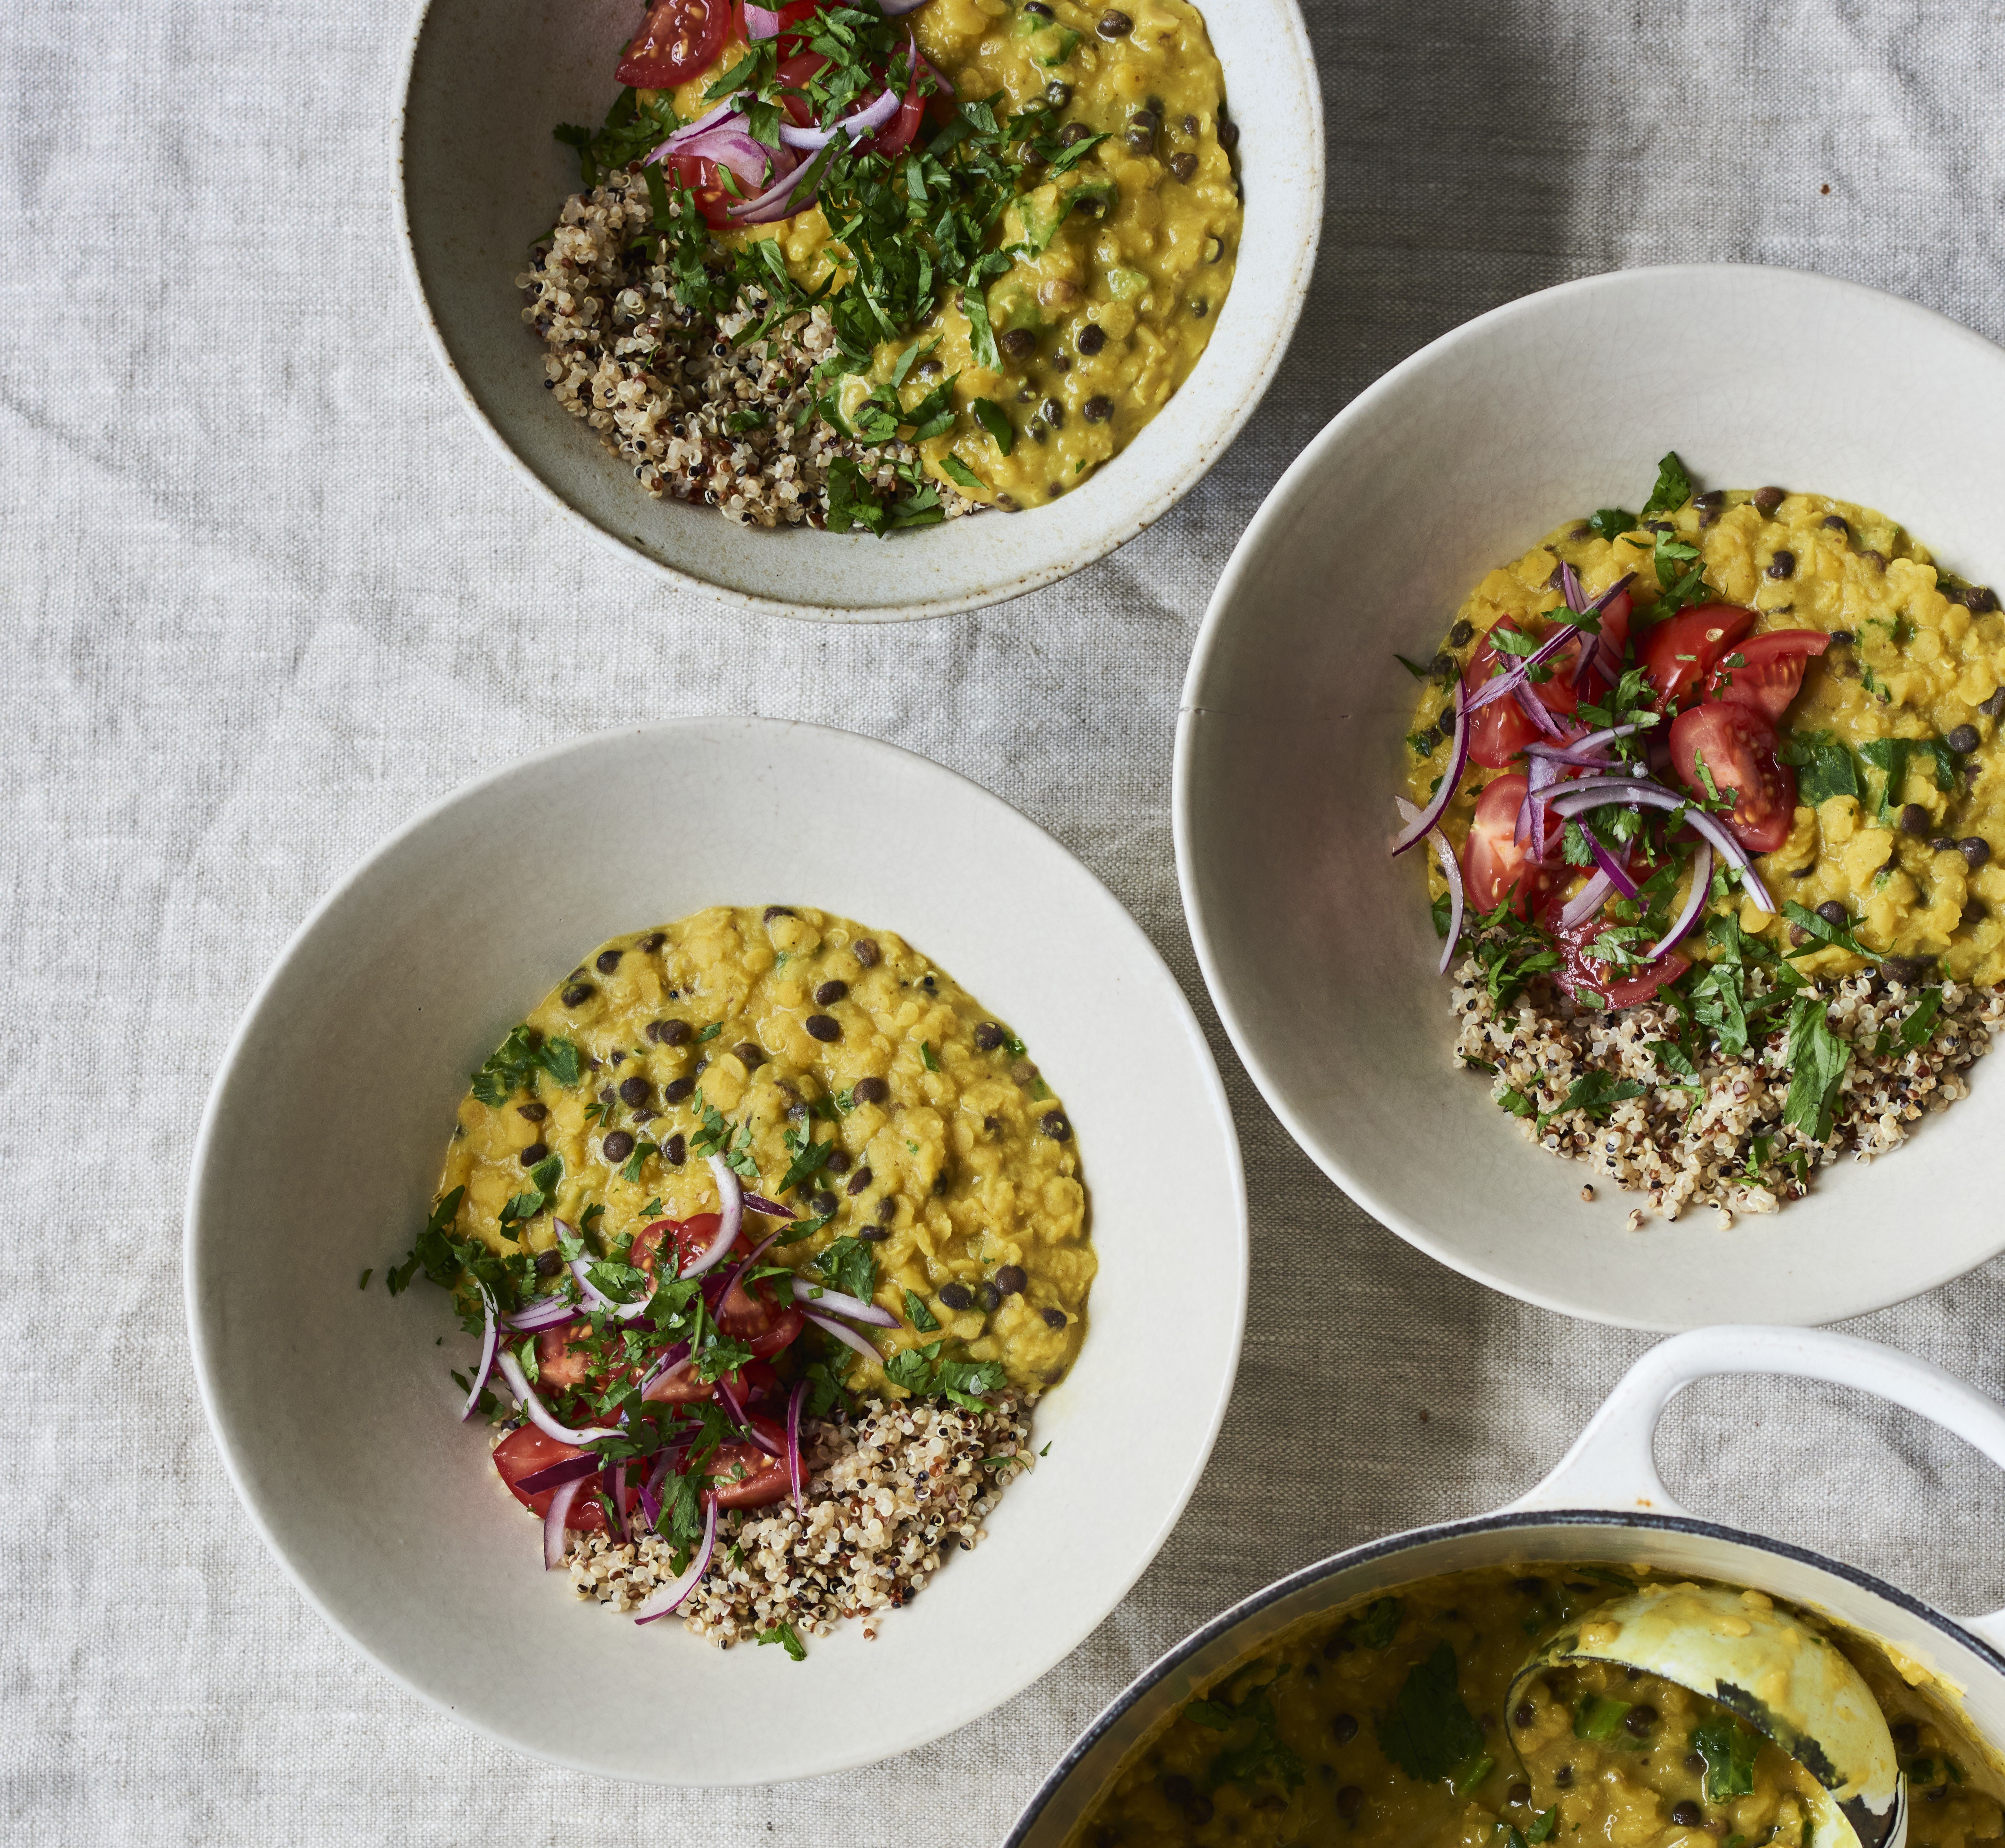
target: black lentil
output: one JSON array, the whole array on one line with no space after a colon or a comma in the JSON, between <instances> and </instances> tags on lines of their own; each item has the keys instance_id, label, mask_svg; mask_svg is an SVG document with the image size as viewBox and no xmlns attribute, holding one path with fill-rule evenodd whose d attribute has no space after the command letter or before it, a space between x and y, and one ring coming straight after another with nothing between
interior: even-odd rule
<instances>
[{"instance_id":1,"label":"black lentil","mask_svg":"<svg viewBox=\"0 0 2005 1848\"><path fill-rule=\"evenodd\" d=\"M992 1313L1000 1307L1002 1299L1002 1293L992 1282L985 1282L979 1286L977 1294L984 1312Z\"/></svg>"},{"instance_id":2,"label":"black lentil","mask_svg":"<svg viewBox=\"0 0 2005 1848\"><path fill-rule=\"evenodd\" d=\"M1010 329L998 336L998 344L1005 358L1020 363L1026 362L1034 357L1037 347L1035 336L1026 329Z\"/></svg>"},{"instance_id":3,"label":"black lentil","mask_svg":"<svg viewBox=\"0 0 2005 1848\"><path fill-rule=\"evenodd\" d=\"M1089 321L1080 330L1075 342L1077 349L1081 355L1089 357L1097 355L1104 348L1107 338L1104 330L1097 323Z\"/></svg>"},{"instance_id":4,"label":"black lentil","mask_svg":"<svg viewBox=\"0 0 2005 1848\"><path fill-rule=\"evenodd\" d=\"M1633 1706L1623 1721L1624 1727L1631 1735L1640 1738L1646 1736L1657 1724L1660 1717L1656 1709L1647 1702Z\"/></svg>"},{"instance_id":5,"label":"black lentil","mask_svg":"<svg viewBox=\"0 0 2005 1848\"><path fill-rule=\"evenodd\" d=\"M1794 576L1797 562L1795 553L1786 549L1776 551L1767 570L1767 574L1771 579L1786 580Z\"/></svg>"},{"instance_id":6,"label":"black lentil","mask_svg":"<svg viewBox=\"0 0 2005 1848\"><path fill-rule=\"evenodd\" d=\"M972 1036L978 1048L985 1050L994 1050L1003 1044L1006 1036L1000 1025L993 1022L981 1022L974 1027Z\"/></svg>"},{"instance_id":7,"label":"black lentil","mask_svg":"<svg viewBox=\"0 0 2005 1848\"><path fill-rule=\"evenodd\" d=\"M1985 866L1990 857L1990 850L1988 842L1982 837L1973 836L1963 838L1957 843L1958 849L1973 871Z\"/></svg>"},{"instance_id":8,"label":"black lentil","mask_svg":"<svg viewBox=\"0 0 2005 1848\"><path fill-rule=\"evenodd\" d=\"M883 1103L889 1099L888 1083L882 1077L866 1076L856 1081L852 1090L852 1101L859 1105Z\"/></svg>"},{"instance_id":9,"label":"black lentil","mask_svg":"<svg viewBox=\"0 0 2005 1848\"><path fill-rule=\"evenodd\" d=\"M876 1211L876 1218L880 1224L889 1226L896 1220L898 1204L894 1198L888 1194L880 1200Z\"/></svg>"},{"instance_id":10,"label":"black lentil","mask_svg":"<svg viewBox=\"0 0 2005 1848\"><path fill-rule=\"evenodd\" d=\"M663 1087L662 1097L665 1103L671 1105L678 1104L687 1099L693 1093L695 1087L693 1080L689 1078L681 1078L668 1082Z\"/></svg>"},{"instance_id":11,"label":"black lentil","mask_svg":"<svg viewBox=\"0 0 2005 1848\"><path fill-rule=\"evenodd\" d=\"M852 953L859 964L866 970L876 966L881 959L881 951L875 940L869 938L859 938L852 948Z\"/></svg>"},{"instance_id":12,"label":"black lentil","mask_svg":"<svg viewBox=\"0 0 2005 1848\"><path fill-rule=\"evenodd\" d=\"M1844 905L1838 900L1826 900L1816 907L1817 915L1828 924L1842 927L1849 921L1849 914Z\"/></svg>"},{"instance_id":13,"label":"black lentil","mask_svg":"<svg viewBox=\"0 0 2005 1848\"><path fill-rule=\"evenodd\" d=\"M764 1050L755 1043L749 1041L738 1043L732 1050L749 1071L764 1063L767 1057Z\"/></svg>"},{"instance_id":14,"label":"black lentil","mask_svg":"<svg viewBox=\"0 0 2005 1848\"><path fill-rule=\"evenodd\" d=\"M859 1167L848 1183L847 1192L852 1197L858 1195L868 1189L874 1179L873 1172L867 1165Z\"/></svg>"},{"instance_id":15,"label":"black lentil","mask_svg":"<svg viewBox=\"0 0 2005 1848\"><path fill-rule=\"evenodd\" d=\"M581 1006L596 992L589 983L575 982L567 986L562 992L560 998L564 1007L574 1009Z\"/></svg>"},{"instance_id":16,"label":"black lentil","mask_svg":"<svg viewBox=\"0 0 2005 1848\"><path fill-rule=\"evenodd\" d=\"M532 1101L517 1106L518 1114L532 1123L543 1121L548 1116L548 1107L539 1101Z\"/></svg>"},{"instance_id":17,"label":"black lentil","mask_svg":"<svg viewBox=\"0 0 2005 1848\"><path fill-rule=\"evenodd\" d=\"M633 1154L636 1140L630 1133L623 1130L616 1130L606 1134L603 1139L602 1146L604 1158L609 1163L616 1164L624 1162Z\"/></svg>"},{"instance_id":18,"label":"black lentil","mask_svg":"<svg viewBox=\"0 0 2005 1848\"><path fill-rule=\"evenodd\" d=\"M661 1155L670 1166L682 1166L686 1159L686 1139L682 1133L677 1131L661 1145Z\"/></svg>"},{"instance_id":19,"label":"black lentil","mask_svg":"<svg viewBox=\"0 0 2005 1848\"><path fill-rule=\"evenodd\" d=\"M1104 423L1111 416L1113 407L1111 399L1104 394L1097 394L1088 398L1082 408L1083 414L1089 423Z\"/></svg>"},{"instance_id":20,"label":"black lentil","mask_svg":"<svg viewBox=\"0 0 2005 1848\"><path fill-rule=\"evenodd\" d=\"M763 921L769 926L778 918L795 917L796 913L789 908L778 905L771 905L765 908L763 915Z\"/></svg>"},{"instance_id":21,"label":"black lentil","mask_svg":"<svg viewBox=\"0 0 2005 1848\"><path fill-rule=\"evenodd\" d=\"M1053 1141L1062 1142L1071 1138L1072 1129L1068 1120L1061 1111L1055 1110L1048 1113L1041 1118L1039 1126L1043 1134Z\"/></svg>"},{"instance_id":22,"label":"black lentil","mask_svg":"<svg viewBox=\"0 0 2005 1848\"><path fill-rule=\"evenodd\" d=\"M660 949L665 941L665 933L659 931L648 934L639 941L636 947L644 952L651 953Z\"/></svg>"},{"instance_id":23,"label":"black lentil","mask_svg":"<svg viewBox=\"0 0 2005 1848\"><path fill-rule=\"evenodd\" d=\"M839 1023L830 1015L825 1014L816 1014L807 1017L804 1024L806 1031L811 1037L824 1043L830 1043L841 1040L841 1029Z\"/></svg>"},{"instance_id":24,"label":"black lentil","mask_svg":"<svg viewBox=\"0 0 2005 1848\"><path fill-rule=\"evenodd\" d=\"M657 1043L672 1047L686 1044L691 1036L691 1029L687 1022L680 1020L659 1019L649 1023L644 1029L645 1037Z\"/></svg>"},{"instance_id":25,"label":"black lentil","mask_svg":"<svg viewBox=\"0 0 2005 1848\"><path fill-rule=\"evenodd\" d=\"M550 1152L547 1144L539 1140L530 1144L519 1152L518 1159L521 1166L525 1169L532 1169L548 1157Z\"/></svg>"},{"instance_id":26,"label":"black lentil","mask_svg":"<svg viewBox=\"0 0 2005 1848\"><path fill-rule=\"evenodd\" d=\"M1981 740L1979 732L1973 725L1965 724L1953 728L1948 734L1946 741L1952 750L1961 754L1973 752L1979 748Z\"/></svg>"},{"instance_id":27,"label":"black lentil","mask_svg":"<svg viewBox=\"0 0 2005 1848\"><path fill-rule=\"evenodd\" d=\"M839 980L831 980L820 985L814 991L813 998L816 1005L827 1008L845 998L848 991L848 984Z\"/></svg>"},{"instance_id":28,"label":"black lentil","mask_svg":"<svg viewBox=\"0 0 2005 1848\"><path fill-rule=\"evenodd\" d=\"M1696 1829L1703 1824L1704 1811L1700 1804L1692 1799L1684 1799L1673 1805L1670 1813L1670 1820L1679 1827Z\"/></svg>"},{"instance_id":29,"label":"black lentil","mask_svg":"<svg viewBox=\"0 0 2005 1848\"><path fill-rule=\"evenodd\" d=\"M1919 836L1927 833L1933 821L1926 809L1918 804L1909 803L1901 808L1898 819L1898 825L1901 831L1912 836Z\"/></svg>"},{"instance_id":30,"label":"black lentil","mask_svg":"<svg viewBox=\"0 0 2005 1848\"><path fill-rule=\"evenodd\" d=\"M1786 496L1786 491L1779 487L1766 486L1756 491L1750 498L1757 510L1764 517L1772 516Z\"/></svg>"},{"instance_id":31,"label":"black lentil","mask_svg":"<svg viewBox=\"0 0 2005 1848\"><path fill-rule=\"evenodd\" d=\"M974 1300L972 1290L956 1281L943 1286L939 1293L939 1299L943 1305L954 1311L964 1311L972 1307Z\"/></svg>"},{"instance_id":32,"label":"black lentil","mask_svg":"<svg viewBox=\"0 0 2005 1848\"><path fill-rule=\"evenodd\" d=\"M1097 23L1097 33L1104 39L1112 40L1129 34L1133 30L1133 22L1128 14L1111 9L1103 12Z\"/></svg>"},{"instance_id":33,"label":"black lentil","mask_svg":"<svg viewBox=\"0 0 2005 1848\"><path fill-rule=\"evenodd\" d=\"M1064 1310L1054 1307L1048 1307L1041 1311L1042 1317L1047 1325L1055 1329L1061 1329L1066 1326L1068 1319Z\"/></svg>"},{"instance_id":34,"label":"black lentil","mask_svg":"<svg viewBox=\"0 0 2005 1848\"><path fill-rule=\"evenodd\" d=\"M995 1273L995 1282L999 1291L1004 1295L1020 1294L1027 1285L1027 1275L1020 1266L1008 1264L1000 1268Z\"/></svg>"},{"instance_id":35,"label":"black lentil","mask_svg":"<svg viewBox=\"0 0 2005 1848\"><path fill-rule=\"evenodd\" d=\"M1073 92L1070 85L1061 80L1055 80L1047 85L1045 93L1046 101L1052 107L1062 109L1071 101Z\"/></svg>"},{"instance_id":36,"label":"black lentil","mask_svg":"<svg viewBox=\"0 0 2005 1848\"><path fill-rule=\"evenodd\" d=\"M539 1254L534 1261L533 1268L537 1277L546 1279L553 1277L564 1268L564 1260L558 1251L553 1250Z\"/></svg>"},{"instance_id":37,"label":"black lentil","mask_svg":"<svg viewBox=\"0 0 2005 1848\"><path fill-rule=\"evenodd\" d=\"M1340 1747L1347 1745L1357 1735L1359 1724L1355 1716L1346 1711L1334 1715L1331 1723L1331 1734L1335 1744Z\"/></svg>"}]
</instances>

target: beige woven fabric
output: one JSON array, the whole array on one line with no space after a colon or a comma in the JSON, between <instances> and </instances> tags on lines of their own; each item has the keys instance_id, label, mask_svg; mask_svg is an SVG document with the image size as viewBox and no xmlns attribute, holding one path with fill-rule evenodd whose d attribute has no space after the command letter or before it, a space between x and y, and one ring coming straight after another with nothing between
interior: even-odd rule
<instances>
[{"instance_id":1,"label":"beige woven fabric","mask_svg":"<svg viewBox=\"0 0 2005 1848\"><path fill-rule=\"evenodd\" d=\"M0 1794L10 1838L41 1843L831 1843L994 1841L1076 1730L1158 1650L1272 1576L1382 1531L1493 1506L1552 1463L1644 1338L1564 1322L1469 1285L1375 1228L1292 1149L1215 1033L1247 1150L1255 1247L1250 1334L1234 1408L1189 1517L1132 1597L1073 1660L991 1719L904 1761L795 1790L683 1795L595 1783L496 1749L401 1692L325 1629L243 1524L195 1401L180 1307L179 1204L200 1098L232 1024L270 957L339 873L423 803L519 753L585 731L670 713L746 709L844 725L930 754L1010 798L1080 854L1133 909L1203 1005L1175 899L1166 807L1174 708L1194 626L1238 531L1301 444L1374 376L1460 320L1523 292L1612 265L1712 258L1793 263L1897 289L1998 338L2005 327L2005 152L1997 131L1998 0L1779 0L1756 9L1682 0L1308 0L1330 121L1329 208L1314 298L1290 361L1246 435L1184 506L1104 566L1008 608L893 631L818 629L751 619L665 593L519 486L452 402L421 341L392 244L392 140L405 0L318 8L107 2L12 6L0 23L0 615L5 633L0 1125L15 1408L0 1443ZM1827 1548L1966 1608L2005 1602L2000 1484L1951 1443L1845 1393L1742 1385L1692 1394L1666 1446L1673 1487L1701 1506ZM1861 1325L2000 1391L2005 1268L1996 1266Z\"/></svg>"}]
</instances>

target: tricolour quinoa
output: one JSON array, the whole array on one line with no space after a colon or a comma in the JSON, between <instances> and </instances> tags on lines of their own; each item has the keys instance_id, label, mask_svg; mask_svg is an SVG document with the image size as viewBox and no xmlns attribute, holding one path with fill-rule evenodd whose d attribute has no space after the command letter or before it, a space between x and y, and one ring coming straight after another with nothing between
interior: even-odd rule
<instances>
[{"instance_id":1,"label":"tricolour quinoa","mask_svg":"<svg viewBox=\"0 0 2005 1848\"><path fill-rule=\"evenodd\" d=\"M869 1637L882 1612L903 1607L939 1569L950 1550L971 1551L985 1535L981 1523L1016 1475L1033 1466L1026 1411L1006 1394L979 1411L940 1401L869 1401L854 1417L811 1422L802 1434L811 1471L804 1515L787 1503L771 1510L733 1510L719 1528L718 1562L681 1610L685 1629L720 1647L747 1639L778 1640L828 1634L839 1620L859 1618ZM568 1558L572 1581L579 1594L627 1612L675 1576L671 1544L648 1534L622 1542L602 1531L572 1536Z\"/></svg>"}]
</instances>

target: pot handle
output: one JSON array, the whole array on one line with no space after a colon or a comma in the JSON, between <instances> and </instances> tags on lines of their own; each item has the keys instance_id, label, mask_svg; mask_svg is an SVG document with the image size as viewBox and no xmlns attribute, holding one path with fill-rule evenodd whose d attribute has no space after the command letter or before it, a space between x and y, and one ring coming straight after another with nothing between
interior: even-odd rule
<instances>
[{"instance_id":1,"label":"pot handle","mask_svg":"<svg viewBox=\"0 0 2005 1848\"><path fill-rule=\"evenodd\" d=\"M1536 1487L1504 1512L1577 1510L1643 1510L1675 1517L1687 1514L1667 1493L1655 1467L1653 1438L1663 1414L1672 1397L1696 1380L1720 1375L1783 1375L1861 1388L1919 1414L1960 1436L2005 1469L2005 1407L1930 1362L1878 1344L1819 1329L1758 1325L1723 1325L1695 1330L1666 1340L1643 1355L1621 1380L1562 1460ZM1959 1621L1995 1646L2005 1650L2005 1611Z\"/></svg>"}]
</instances>

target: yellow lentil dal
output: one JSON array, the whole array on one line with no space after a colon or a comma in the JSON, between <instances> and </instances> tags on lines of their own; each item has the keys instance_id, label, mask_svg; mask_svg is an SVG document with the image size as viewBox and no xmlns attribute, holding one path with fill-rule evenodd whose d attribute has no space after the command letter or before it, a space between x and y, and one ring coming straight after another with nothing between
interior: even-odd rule
<instances>
[{"instance_id":1,"label":"yellow lentil dal","mask_svg":"<svg viewBox=\"0 0 2005 1848\"><path fill-rule=\"evenodd\" d=\"M525 1087L490 1105L471 1092L461 1103L439 1191L465 1187L455 1229L504 1252L517 1249L500 1215L525 1187L525 1151L562 1158L553 1199L523 1230L528 1250L553 1249L555 1219L588 1226L609 1249L655 1219L717 1212L719 1193L701 1149L708 1109L720 1114L758 1176L743 1185L772 1198L809 1136L834 1146L828 1164L786 1199L799 1213L830 1215L821 1229L767 1254L799 1270L840 1236L869 1240L878 1262L876 1302L898 1317L897 1330L871 1330L882 1352L944 1341L973 1360L1000 1362L1014 1387L1034 1393L1062 1378L1080 1350L1095 1268L1076 1148L1061 1102L1014 1035L924 956L897 936L806 907L715 908L602 945L528 1014L525 1025L544 1041L574 1043L581 1062L575 1086L532 1070ZM903 1396L868 1363L850 1384L877 1396ZM938 1331L915 1327L907 1291L925 1306ZM757 1239L776 1225L747 1210Z\"/></svg>"}]
</instances>

